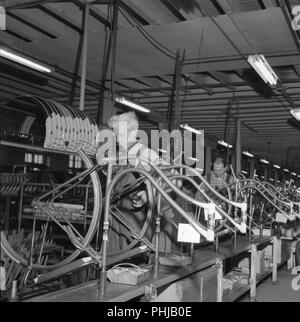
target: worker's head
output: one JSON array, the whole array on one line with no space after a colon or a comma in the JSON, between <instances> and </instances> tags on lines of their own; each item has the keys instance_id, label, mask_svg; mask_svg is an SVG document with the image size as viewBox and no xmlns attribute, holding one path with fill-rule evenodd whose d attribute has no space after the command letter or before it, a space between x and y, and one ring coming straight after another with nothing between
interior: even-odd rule
<instances>
[{"instance_id":1,"label":"worker's head","mask_svg":"<svg viewBox=\"0 0 300 322\"><path fill-rule=\"evenodd\" d=\"M133 112L128 112L116 115L115 115L109 120L108 125L113 131L117 137L117 141L122 144L122 143L133 142L136 140L137 132L138 132L139 124L135 113Z\"/></svg>"},{"instance_id":2,"label":"worker's head","mask_svg":"<svg viewBox=\"0 0 300 322\"><path fill-rule=\"evenodd\" d=\"M222 177L226 171L226 163L224 159L222 158L216 158L213 163L213 171L217 178L218 177Z\"/></svg>"}]
</instances>

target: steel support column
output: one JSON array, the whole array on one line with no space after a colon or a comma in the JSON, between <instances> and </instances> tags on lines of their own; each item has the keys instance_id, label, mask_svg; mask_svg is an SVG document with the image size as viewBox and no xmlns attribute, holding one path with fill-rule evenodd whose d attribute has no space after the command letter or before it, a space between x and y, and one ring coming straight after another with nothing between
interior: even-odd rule
<instances>
[{"instance_id":1,"label":"steel support column","mask_svg":"<svg viewBox=\"0 0 300 322\"><path fill-rule=\"evenodd\" d=\"M83 42L82 53L82 61L81 76L80 97L80 103L79 107L82 112L84 110L85 94L86 81L87 67L87 63L88 43L88 27L89 15L90 5L89 1L86 1L85 5L84 14Z\"/></svg>"}]
</instances>

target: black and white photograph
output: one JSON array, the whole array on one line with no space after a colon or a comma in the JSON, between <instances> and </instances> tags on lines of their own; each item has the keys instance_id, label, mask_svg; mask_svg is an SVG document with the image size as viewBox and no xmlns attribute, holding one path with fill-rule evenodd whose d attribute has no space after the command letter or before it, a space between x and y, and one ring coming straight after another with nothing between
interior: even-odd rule
<instances>
[{"instance_id":1,"label":"black and white photograph","mask_svg":"<svg viewBox=\"0 0 300 322\"><path fill-rule=\"evenodd\" d=\"M300 0L0 0L0 300L2 308L10 302L96 302L103 320L121 319L134 320L174 319L185 321L199 316L203 303L237 302L241 303L272 302L300 302Z\"/></svg>"}]
</instances>

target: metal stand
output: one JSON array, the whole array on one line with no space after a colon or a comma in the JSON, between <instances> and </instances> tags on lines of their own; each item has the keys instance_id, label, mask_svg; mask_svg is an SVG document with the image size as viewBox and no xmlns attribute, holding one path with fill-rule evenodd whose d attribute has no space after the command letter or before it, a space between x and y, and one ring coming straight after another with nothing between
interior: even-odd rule
<instances>
[{"instance_id":1,"label":"metal stand","mask_svg":"<svg viewBox=\"0 0 300 322\"><path fill-rule=\"evenodd\" d=\"M250 278L250 301L252 302L256 301L256 281L257 283L256 274L256 266L257 252L257 248L256 244L252 244L251 247L251 259Z\"/></svg>"},{"instance_id":2,"label":"metal stand","mask_svg":"<svg viewBox=\"0 0 300 322\"><path fill-rule=\"evenodd\" d=\"M278 257L278 246L279 248L278 238L275 236L273 236L273 261L272 278L272 283L276 285L277 283L278 285L277 275Z\"/></svg>"},{"instance_id":3,"label":"metal stand","mask_svg":"<svg viewBox=\"0 0 300 322\"><path fill-rule=\"evenodd\" d=\"M221 259L217 259L216 265L218 269L217 282L217 302L222 302L223 294L223 263Z\"/></svg>"},{"instance_id":4,"label":"metal stand","mask_svg":"<svg viewBox=\"0 0 300 322\"><path fill-rule=\"evenodd\" d=\"M106 269L107 255L108 242L109 234L109 213L105 211L104 218L103 229L103 233L102 242L103 240L102 249L102 263L100 277L100 282L99 286L100 290L100 299L104 298L106 294L106 285L107 273ZM112 176L112 172L113 166L110 162L108 165L107 175L106 186L106 194L108 192ZM107 203L110 203L110 200L106 200Z\"/></svg>"},{"instance_id":5,"label":"metal stand","mask_svg":"<svg viewBox=\"0 0 300 322\"><path fill-rule=\"evenodd\" d=\"M156 227L155 244L155 255L154 272L154 279L157 279L158 275L159 267L159 240L160 232L161 218L159 214L158 214L156 218Z\"/></svg>"},{"instance_id":6,"label":"metal stand","mask_svg":"<svg viewBox=\"0 0 300 322\"><path fill-rule=\"evenodd\" d=\"M215 240L215 251L218 252L219 246L219 239L218 235L216 235Z\"/></svg>"},{"instance_id":7,"label":"metal stand","mask_svg":"<svg viewBox=\"0 0 300 322\"><path fill-rule=\"evenodd\" d=\"M234 247L238 246L237 245L237 230L235 226L234 230L233 241Z\"/></svg>"}]
</instances>

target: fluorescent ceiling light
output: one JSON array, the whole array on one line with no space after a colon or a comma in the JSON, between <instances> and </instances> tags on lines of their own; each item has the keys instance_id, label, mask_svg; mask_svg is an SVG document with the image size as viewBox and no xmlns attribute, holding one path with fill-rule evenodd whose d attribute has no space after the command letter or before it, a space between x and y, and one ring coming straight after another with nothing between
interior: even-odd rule
<instances>
[{"instance_id":1,"label":"fluorescent ceiling light","mask_svg":"<svg viewBox=\"0 0 300 322\"><path fill-rule=\"evenodd\" d=\"M298 178L300 178L300 175L298 175Z\"/></svg>"},{"instance_id":2,"label":"fluorescent ceiling light","mask_svg":"<svg viewBox=\"0 0 300 322\"><path fill-rule=\"evenodd\" d=\"M241 173L245 174L246 175L249 173L247 172L242 170Z\"/></svg>"},{"instance_id":3,"label":"fluorescent ceiling light","mask_svg":"<svg viewBox=\"0 0 300 322\"><path fill-rule=\"evenodd\" d=\"M290 112L293 117L297 120L300 121L300 108L294 108L296 109L291 109Z\"/></svg>"},{"instance_id":4,"label":"fluorescent ceiling light","mask_svg":"<svg viewBox=\"0 0 300 322\"><path fill-rule=\"evenodd\" d=\"M292 172L291 175L296 176L296 173L294 172Z\"/></svg>"},{"instance_id":5,"label":"fluorescent ceiling light","mask_svg":"<svg viewBox=\"0 0 300 322\"><path fill-rule=\"evenodd\" d=\"M265 179L265 177L263 176L260 177L263 179Z\"/></svg>"},{"instance_id":6,"label":"fluorescent ceiling light","mask_svg":"<svg viewBox=\"0 0 300 322\"><path fill-rule=\"evenodd\" d=\"M278 77L272 68L266 60L264 56L265 55L250 55L248 58L248 62L255 70L260 76L264 81L266 83L270 85L277 85L279 79Z\"/></svg>"},{"instance_id":7,"label":"fluorescent ceiling light","mask_svg":"<svg viewBox=\"0 0 300 322\"><path fill-rule=\"evenodd\" d=\"M158 149L158 153L159 152L166 154L167 152L167 151L162 149Z\"/></svg>"},{"instance_id":8,"label":"fluorescent ceiling light","mask_svg":"<svg viewBox=\"0 0 300 322\"><path fill-rule=\"evenodd\" d=\"M202 134L202 132L193 128L186 124L184 125L180 125L180 127L191 132L195 133L196 134L200 134L198 135Z\"/></svg>"},{"instance_id":9,"label":"fluorescent ceiling light","mask_svg":"<svg viewBox=\"0 0 300 322\"><path fill-rule=\"evenodd\" d=\"M287 169L283 169L284 172L289 172L289 170Z\"/></svg>"},{"instance_id":10,"label":"fluorescent ceiling light","mask_svg":"<svg viewBox=\"0 0 300 322\"><path fill-rule=\"evenodd\" d=\"M275 180L272 178L268 179L273 182Z\"/></svg>"},{"instance_id":11,"label":"fluorescent ceiling light","mask_svg":"<svg viewBox=\"0 0 300 322\"><path fill-rule=\"evenodd\" d=\"M243 154L249 157L252 157L253 159L254 155L247 151L243 151Z\"/></svg>"},{"instance_id":12,"label":"fluorescent ceiling light","mask_svg":"<svg viewBox=\"0 0 300 322\"><path fill-rule=\"evenodd\" d=\"M227 143L223 140L222 141L218 141L218 145L219 144L226 147L232 148L233 146Z\"/></svg>"},{"instance_id":13,"label":"fluorescent ceiling light","mask_svg":"<svg viewBox=\"0 0 300 322\"><path fill-rule=\"evenodd\" d=\"M261 162L265 164L269 164L270 162L265 159L260 159Z\"/></svg>"},{"instance_id":14,"label":"fluorescent ceiling light","mask_svg":"<svg viewBox=\"0 0 300 322\"><path fill-rule=\"evenodd\" d=\"M281 169L282 168L278 165L274 164L273 167L277 169Z\"/></svg>"},{"instance_id":15,"label":"fluorescent ceiling light","mask_svg":"<svg viewBox=\"0 0 300 322\"><path fill-rule=\"evenodd\" d=\"M116 97L115 100L117 102L132 108L139 111L146 113L150 113L150 110L146 108L142 107L142 106L130 101L129 101L123 97Z\"/></svg>"},{"instance_id":16,"label":"fluorescent ceiling light","mask_svg":"<svg viewBox=\"0 0 300 322\"><path fill-rule=\"evenodd\" d=\"M52 71L52 69L41 64L33 61L33 60L26 58L18 54L16 54L9 50L2 47L0 47L0 56L18 63L41 72L51 73Z\"/></svg>"},{"instance_id":17,"label":"fluorescent ceiling light","mask_svg":"<svg viewBox=\"0 0 300 322\"><path fill-rule=\"evenodd\" d=\"M198 162L199 162L199 159L191 157L187 158L191 160L193 161Z\"/></svg>"}]
</instances>

